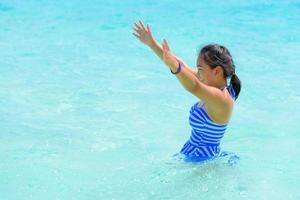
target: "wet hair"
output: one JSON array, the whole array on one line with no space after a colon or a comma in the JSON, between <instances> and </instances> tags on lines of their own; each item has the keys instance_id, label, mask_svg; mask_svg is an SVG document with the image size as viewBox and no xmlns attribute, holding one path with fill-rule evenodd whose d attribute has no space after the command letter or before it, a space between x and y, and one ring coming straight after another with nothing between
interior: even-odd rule
<instances>
[{"instance_id":1,"label":"wet hair","mask_svg":"<svg viewBox=\"0 0 300 200\"><path fill-rule=\"evenodd\" d=\"M239 95L241 88L241 82L238 77L235 73L235 66L231 55L228 49L225 47L221 45L217 44L211 44L204 46L200 51L198 56L204 59L205 63L210 66L211 70L217 67L218 66L222 67L224 72L224 78L226 79L231 78L230 83L232 85L235 92L235 99L237 99Z\"/></svg>"}]
</instances>

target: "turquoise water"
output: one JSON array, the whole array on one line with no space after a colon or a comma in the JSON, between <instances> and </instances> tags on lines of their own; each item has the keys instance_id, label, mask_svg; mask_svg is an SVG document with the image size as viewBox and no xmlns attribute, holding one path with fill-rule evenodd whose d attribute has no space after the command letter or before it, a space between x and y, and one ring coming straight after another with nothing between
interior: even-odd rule
<instances>
[{"instance_id":1,"label":"turquoise water","mask_svg":"<svg viewBox=\"0 0 300 200\"><path fill-rule=\"evenodd\" d=\"M249 2L234 0L224 2L214 1L131 1L71 0L67 1L8 0L0 2L0 103L0 200L39 199L204 199L300 199L299 145L300 97L299 89L300 65L300 1L275 1L261 0ZM229 166L220 160L200 165L186 164L172 158L173 153L178 152L189 136L188 111L197 99L184 90L177 80L153 53L132 35L132 23L139 19L150 24L158 41L166 38L173 52L194 67L198 49L205 44L212 42L224 44L232 53L237 67L236 72L243 84L240 96L236 103L232 117L222 144L223 149L237 153L242 158L237 165Z\"/></svg>"}]
</instances>

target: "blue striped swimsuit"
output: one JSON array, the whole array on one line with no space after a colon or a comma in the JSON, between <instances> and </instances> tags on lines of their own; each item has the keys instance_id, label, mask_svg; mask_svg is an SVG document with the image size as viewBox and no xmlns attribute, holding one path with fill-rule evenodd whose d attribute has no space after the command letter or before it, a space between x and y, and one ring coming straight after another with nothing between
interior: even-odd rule
<instances>
[{"instance_id":1,"label":"blue striped swimsuit","mask_svg":"<svg viewBox=\"0 0 300 200\"><path fill-rule=\"evenodd\" d=\"M184 145L181 150L180 153L184 154L186 160L191 161L201 161L216 157L220 155L220 142L224 135L228 124L220 125L212 121L210 117L207 114L203 107L204 103L200 108L197 103L192 106L190 110L189 123L192 129L191 131L191 135L188 141ZM235 94L231 84L227 88L230 94L235 101Z\"/></svg>"}]
</instances>

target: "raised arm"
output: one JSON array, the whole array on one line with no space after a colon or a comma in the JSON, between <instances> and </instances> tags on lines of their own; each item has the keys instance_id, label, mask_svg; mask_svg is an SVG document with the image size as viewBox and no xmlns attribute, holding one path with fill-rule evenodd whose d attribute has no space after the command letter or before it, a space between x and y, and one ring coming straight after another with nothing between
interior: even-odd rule
<instances>
[{"instance_id":1,"label":"raised arm","mask_svg":"<svg viewBox=\"0 0 300 200\"><path fill-rule=\"evenodd\" d=\"M146 28L144 25L141 21L139 21L139 25L135 23L135 28L133 29L137 32L135 33L133 33L141 42L150 47L161 60L163 60L163 50L161 45L157 42L153 36L152 32L148 24ZM181 59L175 55L173 54L172 54L176 59L182 63L184 68L185 68L191 73L196 76L197 72L197 70L190 67Z\"/></svg>"},{"instance_id":2,"label":"raised arm","mask_svg":"<svg viewBox=\"0 0 300 200\"><path fill-rule=\"evenodd\" d=\"M162 60L163 60L162 57L163 52L162 47L156 40L153 40L153 43L148 46L156 53L156 55ZM184 61L172 53L172 56L177 60L182 63L184 68L185 68L194 75L196 76L197 74L197 70L193 69L187 65Z\"/></svg>"},{"instance_id":3,"label":"raised arm","mask_svg":"<svg viewBox=\"0 0 300 200\"><path fill-rule=\"evenodd\" d=\"M140 41L152 48L152 49L157 55L170 69L170 70L174 72L178 70L180 61L183 66L180 73L176 74L177 78L185 89L205 102L211 107L218 109L224 109L225 102L225 98L223 96L222 92L218 89L214 87L206 85L199 80L196 75L196 72L192 69L180 59L173 54L170 50L169 46L165 39L162 45L158 44L154 38L152 34L149 26L145 27L143 23L139 21L140 25L135 23L134 29L136 33L133 33Z\"/></svg>"}]
</instances>

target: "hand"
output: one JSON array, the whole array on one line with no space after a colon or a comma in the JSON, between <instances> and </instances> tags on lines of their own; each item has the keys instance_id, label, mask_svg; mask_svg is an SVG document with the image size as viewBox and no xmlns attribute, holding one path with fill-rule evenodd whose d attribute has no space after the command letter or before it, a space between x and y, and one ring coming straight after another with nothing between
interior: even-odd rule
<instances>
[{"instance_id":1,"label":"hand","mask_svg":"<svg viewBox=\"0 0 300 200\"><path fill-rule=\"evenodd\" d=\"M144 25L139 19L139 26L137 23L133 23L135 24L135 27L133 28L135 32L132 34L135 36L143 43L149 46L153 44L154 42L154 38L151 32L149 25L148 24L146 29Z\"/></svg>"},{"instance_id":2,"label":"hand","mask_svg":"<svg viewBox=\"0 0 300 200\"><path fill-rule=\"evenodd\" d=\"M178 62L171 52L168 44L166 40L164 39L162 44L163 52L163 60L165 64L171 68L172 72L173 71L175 70L172 70L174 67L175 66L177 67L178 66Z\"/></svg>"}]
</instances>

